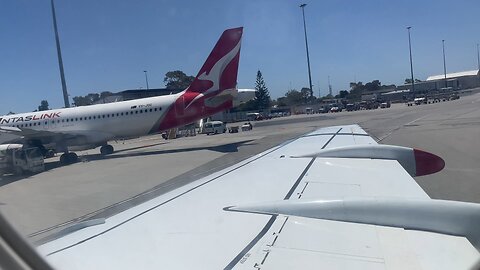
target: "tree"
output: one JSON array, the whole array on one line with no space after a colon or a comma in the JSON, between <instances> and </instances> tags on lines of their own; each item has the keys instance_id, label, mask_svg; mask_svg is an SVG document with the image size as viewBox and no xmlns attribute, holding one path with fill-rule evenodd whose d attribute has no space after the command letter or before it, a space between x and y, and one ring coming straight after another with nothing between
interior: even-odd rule
<instances>
[{"instance_id":1,"label":"tree","mask_svg":"<svg viewBox=\"0 0 480 270\"><path fill-rule=\"evenodd\" d=\"M371 82L369 82L365 84L365 89L368 91L375 91L380 89L381 84L379 80L374 80Z\"/></svg>"},{"instance_id":2,"label":"tree","mask_svg":"<svg viewBox=\"0 0 480 270\"><path fill-rule=\"evenodd\" d=\"M347 98L349 94L350 93L346 90L341 90L338 95L335 96L335 98L340 98L344 99L342 98Z\"/></svg>"},{"instance_id":3,"label":"tree","mask_svg":"<svg viewBox=\"0 0 480 270\"><path fill-rule=\"evenodd\" d=\"M40 106L38 106L38 111L44 111L49 110L49 105L47 100L42 100Z\"/></svg>"},{"instance_id":4,"label":"tree","mask_svg":"<svg viewBox=\"0 0 480 270\"><path fill-rule=\"evenodd\" d=\"M287 93L285 95L285 103L288 105L295 105L300 104L304 101L304 97L301 92L294 89L287 91Z\"/></svg>"},{"instance_id":5,"label":"tree","mask_svg":"<svg viewBox=\"0 0 480 270\"><path fill-rule=\"evenodd\" d=\"M85 95L86 101L88 104L86 105L91 105L95 103L96 101L100 100L100 95L97 93L89 93L86 97Z\"/></svg>"},{"instance_id":6,"label":"tree","mask_svg":"<svg viewBox=\"0 0 480 270\"><path fill-rule=\"evenodd\" d=\"M301 94L303 99L303 103L307 103L311 98L312 97L314 97L311 94L311 90L309 88L303 87L300 91Z\"/></svg>"},{"instance_id":7,"label":"tree","mask_svg":"<svg viewBox=\"0 0 480 270\"><path fill-rule=\"evenodd\" d=\"M99 99L105 99L107 97L112 95L112 93L108 91L104 91L100 93Z\"/></svg>"},{"instance_id":8,"label":"tree","mask_svg":"<svg viewBox=\"0 0 480 270\"><path fill-rule=\"evenodd\" d=\"M279 107L282 107L287 106L287 98L285 97L280 97L276 100L278 101L276 102Z\"/></svg>"},{"instance_id":9,"label":"tree","mask_svg":"<svg viewBox=\"0 0 480 270\"><path fill-rule=\"evenodd\" d=\"M170 71L165 74L164 81L165 84L167 89L179 89L183 90L187 88L193 81L196 78L193 76L187 76L184 72L179 70L174 70L176 71Z\"/></svg>"},{"instance_id":10,"label":"tree","mask_svg":"<svg viewBox=\"0 0 480 270\"><path fill-rule=\"evenodd\" d=\"M350 83L351 91L350 89L349 97L351 100L355 100L357 101L361 100L361 96L363 92L365 89L365 87L362 82L357 82L359 83Z\"/></svg>"},{"instance_id":11,"label":"tree","mask_svg":"<svg viewBox=\"0 0 480 270\"><path fill-rule=\"evenodd\" d=\"M258 70L256 79L255 88L256 92L255 93L256 98L255 101L257 105L257 110L261 110L269 108L271 100L270 97L268 89L265 84L262 74L260 70Z\"/></svg>"},{"instance_id":12,"label":"tree","mask_svg":"<svg viewBox=\"0 0 480 270\"><path fill-rule=\"evenodd\" d=\"M87 99L88 98L86 98L82 96L77 96L73 97L73 102L76 107L83 106L91 105Z\"/></svg>"},{"instance_id":13,"label":"tree","mask_svg":"<svg viewBox=\"0 0 480 270\"><path fill-rule=\"evenodd\" d=\"M88 95L84 96L77 96L73 97L73 99L75 106L86 106L91 105L100 100L100 95L97 93L89 93ZM105 93L104 91L102 94Z\"/></svg>"}]
</instances>

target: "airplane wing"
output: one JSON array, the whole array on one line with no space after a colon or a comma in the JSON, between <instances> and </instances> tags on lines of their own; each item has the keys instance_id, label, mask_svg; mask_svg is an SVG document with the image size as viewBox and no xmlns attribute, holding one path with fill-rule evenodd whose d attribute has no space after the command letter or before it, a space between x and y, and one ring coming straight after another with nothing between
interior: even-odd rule
<instances>
[{"instance_id":1,"label":"airplane wing","mask_svg":"<svg viewBox=\"0 0 480 270\"><path fill-rule=\"evenodd\" d=\"M56 269L124 269L149 269L468 269L479 259L479 253L474 245L476 236L471 227L478 228L479 207L475 204L433 200L421 189L411 176L434 172L443 167L440 161L427 153L405 148L382 147L356 124L319 129L259 154L230 167L103 220L94 220L63 231L61 237L38 247Z\"/></svg>"}]
</instances>

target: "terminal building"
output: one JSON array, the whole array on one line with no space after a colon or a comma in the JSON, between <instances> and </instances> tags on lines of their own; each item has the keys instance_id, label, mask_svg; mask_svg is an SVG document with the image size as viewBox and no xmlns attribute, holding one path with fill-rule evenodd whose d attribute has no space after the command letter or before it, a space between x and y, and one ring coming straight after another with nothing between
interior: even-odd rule
<instances>
[{"instance_id":1,"label":"terminal building","mask_svg":"<svg viewBox=\"0 0 480 270\"><path fill-rule=\"evenodd\" d=\"M419 82L415 82L414 86L415 90L415 94L426 94L430 91L439 91L446 88L449 88L453 90L460 90L469 89L473 88L480 87L480 74L478 69L476 70L466 71L437 75L429 76L425 81ZM405 85L398 86L397 90L411 90L411 84L403 84Z\"/></svg>"},{"instance_id":2,"label":"terminal building","mask_svg":"<svg viewBox=\"0 0 480 270\"><path fill-rule=\"evenodd\" d=\"M480 76L478 68L477 70L466 71L453 73L448 73L445 75L439 75L429 76L426 81L431 83L435 83L438 90L439 89L449 87L453 88L455 90L468 89L473 88L480 87ZM444 84L446 80L446 85Z\"/></svg>"},{"instance_id":3,"label":"terminal building","mask_svg":"<svg viewBox=\"0 0 480 270\"><path fill-rule=\"evenodd\" d=\"M480 73L478 69L476 70L464 71L460 72L450 73L438 75L429 76L425 81L414 82L414 93L412 90L412 84L406 84L397 86L395 90L385 93L381 93L381 98L385 100L396 101L404 101L420 95L432 95L448 92L476 88L480 87Z\"/></svg>"}]
</instances>

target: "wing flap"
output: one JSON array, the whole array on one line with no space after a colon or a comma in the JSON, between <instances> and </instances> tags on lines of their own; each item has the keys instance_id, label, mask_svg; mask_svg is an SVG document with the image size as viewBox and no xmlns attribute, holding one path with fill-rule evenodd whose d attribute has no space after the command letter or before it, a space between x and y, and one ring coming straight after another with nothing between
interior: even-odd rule
<instances>
[{"instance_id":1,"label":"wing flap","mask_svg":"<svg viewBox=\"0 0 480 270\"><path fill-rule=\"evenodd\" d=\"M251 269L255 266L260 269L469 269L478 259L478 253L465 238L418 231L408 231L404 229L324 220L317 220L299 217L282 217L277 218L276 223L283 224L282 230L269 230L269 236L276 238L273 243L259 241L256 246L251 249L252 253L249 257L248 264L238 265L236 269Z\"/></svg>"},{"instance_id":2,"label":"wing flap","mask_svg":"<svg viewBox=\"0 0 480 270\"><path fill-rule=\"evenodd\" d=\"M428 196L420 187L416 182L403 168L397 161L393 160L350 159L344 158L317 158L302 182L309 185L303 192L307 196L311 198L322 199L349 197L353 195L358 198L362 196L371 197L377 196L388 197L415 198L428 198ZM324 189L320 190L318 187L323 185ZM327 189L333 186L337 188Z\"/></svg>"}]
</instances>

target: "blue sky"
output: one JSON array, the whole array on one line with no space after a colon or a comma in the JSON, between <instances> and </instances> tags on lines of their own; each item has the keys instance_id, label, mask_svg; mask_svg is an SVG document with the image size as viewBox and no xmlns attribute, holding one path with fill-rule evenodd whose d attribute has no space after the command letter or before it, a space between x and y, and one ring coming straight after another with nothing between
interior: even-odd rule
<instances>
[{"instance_id":1,"label":"blue sky","mask_svg":"<svg viewBox=\"0 0 480 270\"><path fill-rule=\"evenodd\" d=\"M148 70L150 88L163 87L163 77L167 71L179 69L190 75L196 74L223 30L231 27L244 26L238 83L240 88L253 88L257 69L261 70L272 97L282 96L290 87L298 89L308 85L301 10L298 6L302 1L168 1L149 0L139 1L113 0L56 0L56 9L68 90L71 97L95 92L145 88L144 70ZM320 87L323 96L327 91L327 76L330 76L334 92L348 88L348 84L355 79L364 82L378 79L385 84L401 84L409 75L408 44L406 26L412 26L412 42L415 77L421 79L443 72L441 39L446 39L447 68L450 72L476 69L476 43L480 42L478 13L480 9L480 1L359 1L325 0L321 1L307 1L306 14L313 84L316 96ZM42 99L47 99L53 108L59 108L63 104L49 0L0 0L0 113L31 111L37 107Z\"/></svg>"}]
</instances>

